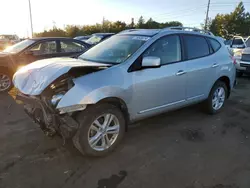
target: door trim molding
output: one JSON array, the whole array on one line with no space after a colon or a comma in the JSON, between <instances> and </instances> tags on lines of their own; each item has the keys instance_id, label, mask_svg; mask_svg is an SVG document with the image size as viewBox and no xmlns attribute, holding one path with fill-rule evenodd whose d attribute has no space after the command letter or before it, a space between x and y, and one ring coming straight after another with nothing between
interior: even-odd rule
<instances>
[{"instance_id":1,"label":"door trim molding","mask_svg":"<svg viewBox=\"0 0 250 188\"><path fill-rule=\"evenodd\" d=\"M140 111L139 114L141 114L156 110L170 106L181 103L185 102L187 100L182 100L174 102L159 106L144 110Z\"/></svg>"},{"instance_id":2,"label":"door trim molding","mask_svg":"<svg viewBox=\"0 0 250 188\"><path fill-rule=\"evenodd\" d=\"M193 97L188 98L187 101L199 98L203 96L204 96L204 94L200 94L202 95L198 95Z\"/></svg>"}]
</instances>

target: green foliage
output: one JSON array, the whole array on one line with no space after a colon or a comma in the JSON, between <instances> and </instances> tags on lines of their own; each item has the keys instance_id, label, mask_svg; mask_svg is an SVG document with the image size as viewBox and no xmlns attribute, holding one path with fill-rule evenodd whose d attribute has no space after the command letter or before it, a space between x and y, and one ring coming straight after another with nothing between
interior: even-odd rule
<instances>
[{"instance_id":1,"label":"green foliage","mask_svg":"<svg viewBox=\"0 0 250 188\"><path fill-rule=\"evenodd\" d=\"M126 23L121 21L111 22L107 20L103 20L103 24L87 25L79 26L81 25L67 25L64 29L60 29L55 27L53 29L42 31L44 32L39 33L35 33L36 38L37 37L71 37L89 35L94 33L107 32L113 33L117 33L123 30L133 28L134 28L157 29L166 27L175 26L182 26L182 23L176 21L161 23L154 21L151 17L146 23L143 17L141 16L138 21L136 25L133 20L130 24L126 24Z\"/></svg>"},{"instance_id":2,"label":"green foliage","mask_svg":"<svg viewBox=\"0 0 250 188\"><path fill-rule=\"evenodd\" d=\"M250 13L245 11L245 9L243 3L244 2L240 2L237 6L234 11L228 14L217 14L215 18L212 20L209 26L210 31L211 31L216 35L221 36L228 39L235 35L249 36L250 34Z\"/></svg>"}]
</instances>

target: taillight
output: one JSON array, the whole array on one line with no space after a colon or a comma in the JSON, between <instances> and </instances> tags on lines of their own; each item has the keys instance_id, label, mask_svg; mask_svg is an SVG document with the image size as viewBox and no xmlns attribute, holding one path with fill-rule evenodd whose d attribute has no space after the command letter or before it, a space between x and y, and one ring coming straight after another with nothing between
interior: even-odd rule
<instances>
[{"instance_id":1,"label":"taillight","mask_svg":"<svg viewBox=\"0 0 250 188\"><path fill-rule=\"evenodd\" d=\"M234 65L238 64L237 63L236 59L232 56L230 56L232 60Z\"/></svg>"}]
</instances>

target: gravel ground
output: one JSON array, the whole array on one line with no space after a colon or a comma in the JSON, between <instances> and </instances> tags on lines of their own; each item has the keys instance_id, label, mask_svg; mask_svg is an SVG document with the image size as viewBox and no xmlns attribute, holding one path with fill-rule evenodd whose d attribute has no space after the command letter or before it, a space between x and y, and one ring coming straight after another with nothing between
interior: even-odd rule
<instances>
[{"instance_id":1,"label":"gravel ground","mask_svg":"<svg viewBox=\"0 0 250 188\"><path fill-rule=\"evenodd\" d=\"M165 114L131 125L123 142L117 150L105 158L88 158L83 156L69 144L63 147L61 138L51 139L43 135L42 131L25 115L22 109L22 105L18 105L10 95L0 95L0 102L0 187L7 188L86 188L154 188L158 187L181 188L250 188L250 182L250 111L250 79L246 77L241 79L233 92L222 113L212 116L202 113L198 105Z\"/></svg>"}]
</instances>

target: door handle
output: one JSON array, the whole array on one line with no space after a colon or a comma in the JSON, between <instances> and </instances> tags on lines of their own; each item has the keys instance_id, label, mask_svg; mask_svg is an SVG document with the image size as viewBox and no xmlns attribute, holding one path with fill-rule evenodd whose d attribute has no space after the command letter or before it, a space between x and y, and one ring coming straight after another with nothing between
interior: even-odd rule
<instances>
[{"instance_id":1,"label":"door handle","mask_svg":"<svg viewBox=\"0 0 250 188\"><path fill-rule=\"evenodd\" d=\"M177 76L179 76L185 74L186 72L182 70L181 70L177 72L176 75Z\"/></svg>"},{"instance_id":2,"label":"door handle","mask_svg":"<svg viewBox=\"0 0 250 188\"><path fill-rule=\"evenodd\" d=\"M220 66L216 63L212 65L212 69L213 68Z\"/></svg>"}]
</instances>

